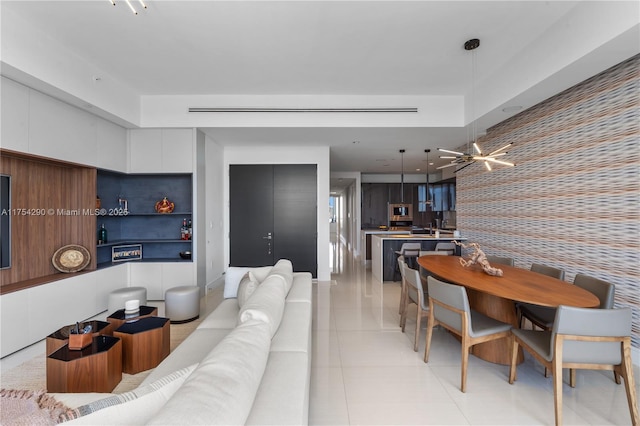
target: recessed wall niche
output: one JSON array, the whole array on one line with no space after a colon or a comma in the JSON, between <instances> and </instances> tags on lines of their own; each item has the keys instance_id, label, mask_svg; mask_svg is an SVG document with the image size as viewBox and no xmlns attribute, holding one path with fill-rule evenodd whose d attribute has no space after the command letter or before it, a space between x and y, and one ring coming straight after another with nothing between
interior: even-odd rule
<instances>
[{"instance_id":1,"label":"recessed wall niche","mask_svg":"<svg viewBox=\"0 0 640 426\"><path fill-rule=\"evenodd\" d=\"M0 174L11 176L11 209L6 213L11 215L10 227L11 237L11 264L9 268L0 270L0 293L6 293L68 276L54 269L51 259L57 249L67 244L77 244L86 247L91 255L91 261L86 270L96 269L95 252L95 230L96 218L91 213L95 208L96 169L71 163L61 162L45 158L17 153L0 149Z\"/></svg>"}]
</instances>

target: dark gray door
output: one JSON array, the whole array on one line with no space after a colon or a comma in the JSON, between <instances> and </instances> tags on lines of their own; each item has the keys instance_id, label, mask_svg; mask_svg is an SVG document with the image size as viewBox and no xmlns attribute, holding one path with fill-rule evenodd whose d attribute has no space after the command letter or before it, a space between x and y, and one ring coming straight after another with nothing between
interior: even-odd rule
<instances>
[{"instance_id":1,"label":"dark gray door","mask_svg":"<svg viewBox=\"0 0 640 426\"><path fill-rule=\"evenodd\" d=\"M253 266L272 265L279 259L284 258L292 260L294 271L307 271L312 273L313 277L317 277L317 165L230 165L230 266Z\"/></svg>"}]
</instances>

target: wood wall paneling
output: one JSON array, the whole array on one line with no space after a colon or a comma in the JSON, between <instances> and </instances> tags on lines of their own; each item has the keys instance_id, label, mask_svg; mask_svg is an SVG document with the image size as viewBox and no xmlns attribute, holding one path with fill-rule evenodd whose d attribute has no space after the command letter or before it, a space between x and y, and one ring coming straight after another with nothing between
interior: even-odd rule
<instances>
[{"instance_id":1,"label":"wood wall paneling","mask_svg":"<svg viewBox=\"0 0 640 426\"><path fill-rule=\"evenodd\" d=\"M22 282L59 273L53 266L51 260L56 250L64 245L73 244L82 245L88 249L92 258L87 270L96 269L95 248L96 217L90 213L95 207L96 169L52 161L45 161L38 157L31 159L26 155L14 156L3 151L0 160L0 173L11 175L12 195L11 248L12 258L11 267L0 271L0 285L4 288Z\"/></svg>"}]
</instances>

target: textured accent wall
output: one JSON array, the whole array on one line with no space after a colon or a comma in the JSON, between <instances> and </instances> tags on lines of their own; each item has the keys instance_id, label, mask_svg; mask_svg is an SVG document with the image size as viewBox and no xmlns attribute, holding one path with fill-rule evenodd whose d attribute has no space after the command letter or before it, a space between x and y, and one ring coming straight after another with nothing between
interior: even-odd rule
<instances>
[{"instance_id":1,"label":"textured accent wall","mask_svg":"<svg viewBox=\"0 0 640 426\"><path fill-rule=\"evenodd\" d=\"M514 143L505 159L517 163L513 168L497 165L491 173L480 163L468 167L457 174L457 226L468 239L479 243L486 253L514 257L516 266L528 269L534 261L565 269L567 281L572 282L576 273L584 273L616 284L616 307L631 307L633 311L633 345L640 348L640 54L559 94L489 129L486 136L478 141L484 153L489 152L510 143Z\"/></svg>"}]
</instances>

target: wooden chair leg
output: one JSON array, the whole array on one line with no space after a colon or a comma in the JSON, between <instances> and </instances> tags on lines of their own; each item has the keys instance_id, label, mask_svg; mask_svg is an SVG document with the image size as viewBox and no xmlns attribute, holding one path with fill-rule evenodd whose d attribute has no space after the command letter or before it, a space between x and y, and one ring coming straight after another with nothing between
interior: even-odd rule
<instances>
[{"instance_id":1,"label":"wooden chair leg","mask_svg":"<svg viewBox=\"0 0 640 426\"><path fill-rule=\"evenodd\" d=\"M470 347L468 345L464 336L463 335L462 347L462 351L461 356L462 354L461 377L461 392L466 392L467 369L468 365L469 351Z\"/></svg>"},{"instance_id":2,"label":"wooden chair leg","mask_svg":"<svg viewBox=\"0 0 640 426\"><path fill-rule=\"evenodd\" d=\"M430 304L430 312L429 312L427 328L425 348L424 361L426 363L428 362L430 347L432 335L433 328L433 324L435 320L432 311L433 308Z\"/></svg>"},{"instance_id":3,"label":"wooden chair leg","mask_svg":"<svg viewBox=\"0 0 640 426\"><path fill-rule=\"evenodd\" d=\"M518 355L518 343L514 335L510 335L512 353L511 354L511 360L509 376L509 383L512 384L517 378L517 367L516 367Z\"/></svg>"},{"instance_id":4,"label":"wooden chair leg","mask_svg":"<svg viewBox=\"0 0 640 426\"><path fill-rule=\"evenodd\" d=\"M417 309L416 310L416 322L415 333L414 348L414 352L418 352L418 347L420 331L421 320L422 314L422 310L420 304L418 304L420 303L416 304Z\"/></svg>"},{"instance_id":5,"label":"wooden chair leg","mask_svg":"<svg viewBox=\"0 0 640 426\"><path fill-rule=\"evenodd\" d=\"M405 330L406 318L408 303L408 293L403 294L403 307L400 320L400 326L403 334Z\"/></svg>"},{"instance_id":6,"label":"wooden chair leg","mask_svg":"<svg viewBox=\"0 0 640 426\"><path fill-rule=\"evenodd\" d=\"M619 385L620 383L621 385L620 374L616 371L614 371L614 377L615 383Z\"/></svg>"},{"instance_id":7,"label":"wooden chair leg","mask_svg":"<svg viewBox=\"0 0 640 426\"><path fill-rule=\"evenodd\" d=\"M636 392L633 374L633 366L632 362L630 341L628 340L623 343L622 370L630 413L632 424L634 426L640 426L640 416L638 408L638 399Z\"/></svg>"},{"instance_id":8,"label":"wooden chair leg","mask_svg":"<svg viewBox=\"0 0 640 426\"><path fill-rule=\"evenodd\" d=\"M562 425L562 368L559 360L554 357L552 371L554 387L554 395L555 417L555 422L556 426Z\"/></svg>"},{"instance_id":9,"label":"wooden chair leg","mask_svg":"<svg viewBox=\"0 0 640 426\"><path fill-rule=\"evenodd\" d=\"M575 388L576 384L576 370L574 369L570 369L569 383L572 388Z\"/></svg>"}]
</instances>

